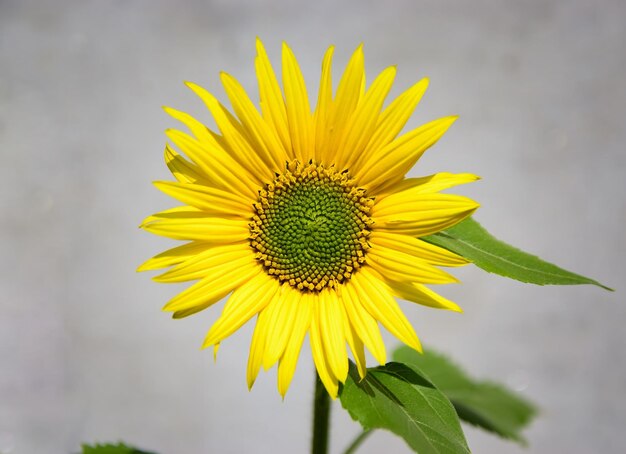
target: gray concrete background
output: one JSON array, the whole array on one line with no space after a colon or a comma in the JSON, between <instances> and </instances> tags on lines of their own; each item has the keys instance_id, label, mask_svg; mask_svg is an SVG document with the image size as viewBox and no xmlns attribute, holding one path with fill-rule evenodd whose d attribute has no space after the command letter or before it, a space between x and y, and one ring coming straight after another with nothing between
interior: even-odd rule
<instances>
[{"instance_id":1,"label":"gray concrete background","mask_svg":"<svg viewBox=\"0 0 626 454\"><path fill-rule=\"evenodd\" d=\"M198 82L225 99L217 78L220 69L233 73L254 94L254 37L261 36L275 61L283 38L294 48L312 91L316 87L322 54L328 44L337 44L336 69L341 69L357 43L364 41L369 78L388 64L399 64L395 94L427 74L432 86L410 125L455 112L462 118L413 172L417 175L440 171L468 171L483 175L483 181L461 190L483 203L476 217L499 237L573 270L595 277L619 290L613 294L592 287L546 288L524 285L468 268L458 272L464 283L441 290L465 307L462 315L406 305L406 311L424 342L452 355L474 375L500 380L541 404L542 414L527 432L530 445L528 451L468 427L468 441L476 453L617 453L626 451L626 307L624 303L626 119L626 3L622 1L400 1L292 2L192 1L0 1L0 427L1 454L76 453L81 441L124 440L165 454L307 452L313 371L308 346L284 403L275 390L275 370L262 376L251 394L245 390L245 365L250 332L248 327L224 344L216 365L210 352L198 348L219 308L174 322L159 307L182 287L155 284L133 270L141 261L172 244L136 229L143 216L175 204L152 187L151 180L169 178L162 158L165 128L175 125L159 108L165 103L209 119L199 101L181 84L184 79ZM360 429L336 404L333 416L332 452L339 452ZM360 453L409 452L403 442L383 432L373 435Z\"/></svg>"}]
</instances>

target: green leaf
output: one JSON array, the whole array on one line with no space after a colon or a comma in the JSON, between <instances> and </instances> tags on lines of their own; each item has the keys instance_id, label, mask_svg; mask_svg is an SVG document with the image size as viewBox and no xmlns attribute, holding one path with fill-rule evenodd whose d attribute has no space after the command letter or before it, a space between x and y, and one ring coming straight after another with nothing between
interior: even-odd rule
<instances>
[{"instance_id":1,"label":"green leaf","mask_svg":"<svg viewBox=\"0 0 626 454\"><path fill-rule=\"evenodd\" d=\"M145 451L143 451L120 442L116 444L107 443L103 444L93 444L95 445L82 444L82 454L155 454Z\"/></svg>"},{"instance_id":2,"label":"green leaf","mask_svg":"<svg viewBox=\"0 0 626 454\"><path fill-rule=\"evenodd\" d=\"M403 438L413 450L422 454L453 454L470 452L460 425L458 417L450 401L415 367L393 362L380 367L370 368L365 378L361 381L354 364L350 362L350 372L340 394L341 404L349 413L353 419L359 421L365 430L380 428L387 429Z\"/></svg>"},{"instance_id":3,"label":"green leaf","mask_svg":"<svg viewBox=\"0 0 626 454\"><path fill-rule=\"evenodd\" d=\"M397 349L392 356L394 360L418 367L427 375L434 385L448 397L454 406L460 418L469 423L480 427L503 437L514 440L525 445L525 440L521 434L521 430L536 416L537 410L531 403L521 397L499 385L489 382L473 380L466 375L463 370L444 356L427 349L422 355L408 347L404 346Z\"/></svg>"},{"instance_id":4,"label":"green leaf","mask_svg":"<svg viewBox=\"0 0 626 454\"><path fill-rule=\"evenodd\" d=\"M472 218L468 218L453 227L435 234L420 238L428 242L442 247L465 257L483 270L523 282L541 285L569 285L592 284L611 291L613 290L594 280L563 269L553 264L546 262L535 256L522 251L499 240L492 236L477 222Z\"/></svg>"}]
</instances>

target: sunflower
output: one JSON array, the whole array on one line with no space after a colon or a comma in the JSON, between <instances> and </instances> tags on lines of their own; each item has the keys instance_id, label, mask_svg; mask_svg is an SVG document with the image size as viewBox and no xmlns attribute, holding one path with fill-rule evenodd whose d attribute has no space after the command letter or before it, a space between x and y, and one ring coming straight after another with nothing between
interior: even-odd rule
<instances>
[{"instance_id":1,"label":"sunflower","mask_svg":"<svg viewBox=\"0 0 626 454\"><path fill-rule=\"evenodd\" d=\"M185 157L167 144L164 158L177 182L155 182L158 189L185 204L148 217L140 226L151 233L187 242L156 256L140 266L139 271L169 268L154 279L159 283L198 281L169 301L163 308L177 318L185 317L212 306L230 294L221 315L209 331L203 346L218 348L220 343L251 319L257 317L248 358L247 381L251 389L261 367L267 370L278 363L278 391L284 396L293 377L302 345L308 333L317 373L331 396L337 397L338 382L344 382L349 371L348 347L362 377L366 374L365 347L380 364L387 361L379 324L413 349L421 350L419 339L394 298L460 312L460 308L424 285L458 282L454 277L437 267L457 267L468 263L462 257L419 239L459 223L479 206L467 197L438 193L444 189L479 179L471 174L440 173L420 178L404 178L426 149L433 145L456 120L456 116L444 117L399 135L428 86L427 78L419 81L383 108L395 77L396 67L385 68L366 89L362 46L354 50L333 97L331 68L334 48L330 47L324 55L317 105L312 112L302 73L289 46L282 46L282 90L262 43L257 39L256 72L260 97L260 112L235 78L222 72L221 79L234 114L198 84L186 83L203 101L215 120L217 133L187 114L167 107L166 112L186 126L191 134L169 129L166 136Z\"/></svg>"}]
</instances>

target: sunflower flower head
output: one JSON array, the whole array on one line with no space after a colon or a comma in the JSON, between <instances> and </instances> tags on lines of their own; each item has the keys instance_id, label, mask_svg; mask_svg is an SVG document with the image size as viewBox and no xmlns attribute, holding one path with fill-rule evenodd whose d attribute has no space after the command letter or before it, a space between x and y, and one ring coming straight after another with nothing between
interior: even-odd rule
<instances>
[{"instance_id":1,"label":"sunflower flower head","mask_svg":"<svg viewBox=\"0 0 626 454\"><path fill-rule=\"evenodd\" d=\"M400 135L427 86L427 79L421 80L383 108L396 74L395 66L386 69L366 88L362 46L355 50L333 94L331 73L333 46L325 54L316 106L312 111L302 73L289 46L282 44L282 90L261 41L257 40L256 70L260 97L260 112L235 78L222 72L221 79L232 107L232 113L200 85L187 84L205 103L219 130L213 131L189 115L167 107L165 111L188 128L188 133L170 129L164 158L176 181L154 183L160 190L185 204L150 216L140 225L145 231L186 242L143 263L138 270L168 269L154 279L159 282L197 281L164 306L176 319L201 311L230 295L217 322L210 329L203 346L219 348L220 343L252 318L256 319L248 361L247 384L251 388L261 367L268 369L278 363L278 391L284 396L293 377L302 345L308 333L315 367L330 396L337 397L338 383L346 381L349 348L362 377L366 374L365 348L382 364L387 360L379 324L415 350L421 350L419 339L397 303L396 297L428 306L460 311L459 307L424 285L456 282L455 278L439 268L466 265L464 258L420 239L458 223L479 207L477 203L465 197L438 192L453 186L478 180L475 175L440 173L420 178L404 178L422 154L442 136L457 117L444 117Z\"/></svg>"}]
</instances>

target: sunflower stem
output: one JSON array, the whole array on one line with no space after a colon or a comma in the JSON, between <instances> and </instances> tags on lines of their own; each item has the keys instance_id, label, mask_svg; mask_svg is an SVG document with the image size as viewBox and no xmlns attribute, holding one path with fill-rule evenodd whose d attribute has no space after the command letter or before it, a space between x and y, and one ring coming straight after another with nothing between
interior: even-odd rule
<instances>
[{"instance_id":1,"label":"sunflower stem","mask_svg":"<svg viewBox=\"0 0 626 454\"><path fill-rule=\"evenodd\" d=\"M313 434L311 450L311 454L327 454L328 450L328 440L330 416L330 397L316 372L316 380L314 402L313 427Z\"/></svg>"}]
</instances>

